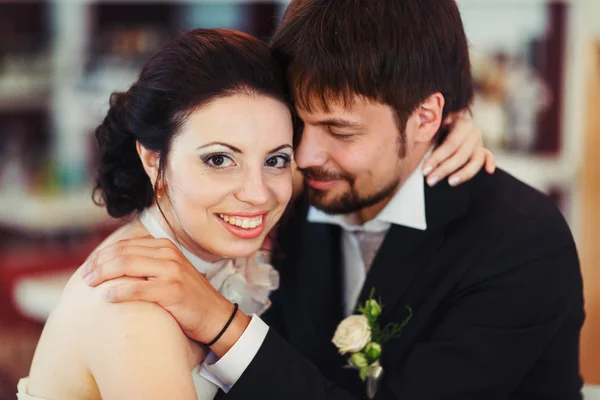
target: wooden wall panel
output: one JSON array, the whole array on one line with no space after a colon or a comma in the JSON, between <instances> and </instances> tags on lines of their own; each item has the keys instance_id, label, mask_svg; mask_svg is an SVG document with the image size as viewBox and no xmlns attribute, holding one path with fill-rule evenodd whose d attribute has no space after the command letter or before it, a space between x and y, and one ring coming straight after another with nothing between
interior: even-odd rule
<instances>
[{"instance_id":1,"label":"wooden wall panel","mask_svg":"<svg viewBox=\"0 0 600 400\"><path fill-rule=\"evenodd\" d=\"M589 384L600 384L600 41L591 44L589 48L586 85L588 92L586 96L586 125L583 166L582 171L582 223L581 242L579 247L582 264L587 317L582 334L581 353L581 362L582 372L585 382Z\"/></svg>"}]
</instances>

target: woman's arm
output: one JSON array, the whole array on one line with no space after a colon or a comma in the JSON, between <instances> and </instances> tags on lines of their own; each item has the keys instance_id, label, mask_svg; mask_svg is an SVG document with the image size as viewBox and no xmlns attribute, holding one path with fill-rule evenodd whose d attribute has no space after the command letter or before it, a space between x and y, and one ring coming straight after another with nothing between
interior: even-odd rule
<instances>
[{"instance_id":1,"label":"woman's arm","mask_svg":"<svg viewBox=\"0 0 600 400\"><path fill-rule=\"evenodd\" d=\"M195 347L184 334L174 318L161 307L153 303L135 302L120 304L110 304L102 298L103 290L98 286L89 297L86 331L81 342L84 359L98 386L103 399L152 400L161 400L171 398L186 400L197 400L191 372L192 367L204 358L201 349Z\"/></svg>"}]
</instances>

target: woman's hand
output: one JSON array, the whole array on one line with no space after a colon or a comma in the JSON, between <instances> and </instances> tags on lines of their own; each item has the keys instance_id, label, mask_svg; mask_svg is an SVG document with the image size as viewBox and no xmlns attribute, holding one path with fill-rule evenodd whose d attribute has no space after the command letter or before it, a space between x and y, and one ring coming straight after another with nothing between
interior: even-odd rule
<instances>
[{"instance_id":1,"label":"woman's hand","mask_svg":"<svg viewBox=\"0 0 600 400\"><path fill-rule=\"evenodd\" d=\"M470 119L463 113L448 116L444 123L452 125L448 135L439 147L435 149L423 167L423 172L429 185L433 186L443 179L451 175L448 181L451 186L456 186L472 178L485 166L486 171L491 174L495 172L496 164L495 157L492 152L484 147L481 132L475 127Z\"/></svg>"},{"instance_id":2,"label":"woman's hand","mask_svg":"<svg viewBox=\"0 0 600 400\"><path fill-rule=\"evenodd\" d=\"M105 289L104 295L108 302L116 303L134 301L154 302L168 311L175 319L188 337L201 343L209 343L216 337L226 324L235 307L215 289L170 240L147 237L120 241L99 251L90 257L80 272L88 286L95 287L106 281L126 276L130 277L145 278L113 285ZM229 350L245 330L251 319L239 310L233 321L221 338L210 349L220 357Z\"/></svg>"}]
</instances>

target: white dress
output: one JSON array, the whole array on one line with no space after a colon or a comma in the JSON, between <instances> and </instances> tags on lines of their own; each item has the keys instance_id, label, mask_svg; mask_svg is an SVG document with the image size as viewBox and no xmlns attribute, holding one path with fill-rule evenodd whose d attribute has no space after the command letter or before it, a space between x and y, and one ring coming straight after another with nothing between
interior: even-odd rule
<instances>
[{"instance_id":1,"label":"white dress","mask_svg":"<svg viewBox=\"0 0 600 400\"><path fill-rule=\"evenodd\" d=\"M237 302L244 313L261 315L270 305L269 293L279 287L279 277L277 271L273 269L271 265L266 262L267 256L260 251L253 257L243 260L224 259L215 263L208 263L178 244L162 227L149 211L145 211L140 214L140 220L151 235L156 238L166 238L172 240L194 267L204 274L211 284L225 297L232 302ZM201 375L202 365L198 365L191 372L198 400L212 400L219 390L219 386ZM28 392L28 386L29 378L23 378L18 382L17 400L47 400L42 398L30 396Z\"/></svg>"}]
</instances>

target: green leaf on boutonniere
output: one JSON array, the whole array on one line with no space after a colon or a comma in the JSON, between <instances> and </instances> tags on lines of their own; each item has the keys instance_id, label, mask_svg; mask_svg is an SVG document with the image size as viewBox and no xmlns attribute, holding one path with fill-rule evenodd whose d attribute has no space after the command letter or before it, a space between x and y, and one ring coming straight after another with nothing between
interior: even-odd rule
<instances>
[{"instance_id":1,"label":"green leaf on boutonniere","mask_svg":"<svg viewBox=\"0 0 600 400\"><path fill-rule=\"evenodd\" d=\"M364 368L360 368L359 372L359 376L362 381L365 381L368 373L368 367L362 367Z\"/></svg>"},{"instance_id":2,"label":"green leaf on boutonniere","mask_svg":"<svg viewBox=\"0 0 600 400\"><path fill-rule=\"evenodd\" d=\"M389 341L390 339L398 337L400 335L401 331L411 319L413 315L413 311L410 307L406 306L407 311L408 309L409 315L400 323L394 323L386 325L385 328L382 329L378 326L377 333L373 332L372 335L373 340L376 341L382 345Z\"/></svg>"},{"instance_id":3,"label":"green leaf on boutonniere","mask_svg":"<svg viewBox=\"0 0 600 400\"><path fill-rule=\"evenodd\" d=\"M350 359L350 363L354 366L358 368L363 368L368 367L369 363L370 364L368 359L366 355L361 352L358 352L351 355Z\"/></svg>"}]
</instances>

